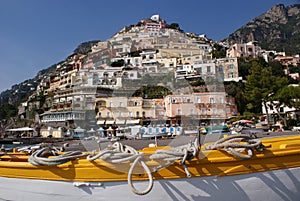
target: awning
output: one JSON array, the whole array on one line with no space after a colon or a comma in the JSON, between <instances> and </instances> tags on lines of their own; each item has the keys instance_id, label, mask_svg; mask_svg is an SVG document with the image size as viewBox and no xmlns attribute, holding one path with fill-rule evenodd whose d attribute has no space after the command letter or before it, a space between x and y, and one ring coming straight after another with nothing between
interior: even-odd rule
<instances>
[{"instance_id":1,"label":"awning","mask_svg":"<svg viewBox=\"0 0 300 201\"><path fill-rule=\"evenodd\" d=\"M103 125L105 122L105 120L98 120L97 123L97 125Z\"/></svg>"},{"instance_id":2,"label":"awning","mask_svg":"<svg viewBox=\"0 0 300 201\"><path fill-rule=\"evenodd\" d=\"M125 120L121 120L117 119L116 122L117 125L124 124L125 124Z\"/></svg>"},{"instance_id":3,"label":"awning","mask_svg":"<svg viewBox=\"0 0 300 201\"><path fill-rule=\"evenodd\" d=\"M32 128L27 127L23 127L21 128L7 129L7 131L13 131L11 132L22 131L34 131L34 129Z\"/></svg>"},{"instance_id":4,"label":"awning","mask_svg":"<svg viewBox=\"0 0 300 201\"><path fill-rule=\"evenodd\" d=\"M115 121L113 120L106 120L105 124L107 125L114 124Z\"/></svg>"},{"instance_id":5,"label":"awning","mask_svg":"<svg viewBox=\"0 0 300 201\"><path fill-rule=\"evenodd\" d=\"M126 120L126 124L139 124L140 123L140 119L128 119L130 120Z\"/></svg>"}]
</instances>

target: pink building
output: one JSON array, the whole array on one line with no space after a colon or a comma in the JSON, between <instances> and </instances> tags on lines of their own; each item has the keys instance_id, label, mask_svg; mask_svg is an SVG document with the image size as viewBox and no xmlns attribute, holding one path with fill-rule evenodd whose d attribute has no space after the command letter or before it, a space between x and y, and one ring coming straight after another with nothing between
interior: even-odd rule
<instances>
[{"instance_id":1,"label":"pink building","mask_svg":"<svg viewBox=\"0 0 300 201\"><path fill-rule=\"evenodd\" d=\"M235 101L233 97L229 97L225 92L206 92L204 93L196 93L185 95L170 95L166 97L164 102L166 111L167 118L177 118L177 119L189 117L190 118L197 119L203 121L208 121L212 120L223 121L238 115L237 106L235 105Z\"/></svg>"}]
</instances>

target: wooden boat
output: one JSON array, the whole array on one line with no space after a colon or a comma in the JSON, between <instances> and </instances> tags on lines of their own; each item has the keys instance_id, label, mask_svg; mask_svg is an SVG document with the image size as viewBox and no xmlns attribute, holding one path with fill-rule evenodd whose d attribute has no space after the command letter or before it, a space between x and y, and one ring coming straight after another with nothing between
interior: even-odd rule
<instances>
[{"instance_id":1,"label":"wooden boat","mask_svg":"<svg viewBox=\"0 0 300 201\"><path fill-rule=\"evenodd\" d=\"M32 201L61 200L166 200L270 200L300 200L300 135L270 137L261 139L255 139L245 135L232 135L212 143L208 143L200 147L197 140L183 146L173 147L169 146L155 147L149 147L136 151L131 147L117 143L93 153L87 152L57 152L59 156L42 156L51 149L47 147L39 149L20 152L2 153L0 157L0 200L28 200Z\"/></svg>"}]
</instances>

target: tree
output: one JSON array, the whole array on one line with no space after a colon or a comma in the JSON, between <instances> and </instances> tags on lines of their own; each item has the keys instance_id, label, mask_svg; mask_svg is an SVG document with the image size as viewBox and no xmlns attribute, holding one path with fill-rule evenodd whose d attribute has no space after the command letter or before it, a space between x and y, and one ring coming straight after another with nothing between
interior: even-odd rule
<instances>
[{"instance_id":1,"label":"tree","mask_svg":"<svg viewBox=\"0 0 300 201\"><path fill-rule=\"evenodd\" d=\"M290 93L291 89L287 88L288 84L288 80L286 77L282 76L278 68L274 68L274 66L265 65L264 63L254 60L252 63L252 66L249 71L250 74L247 77L247 81L245 87L245 96L248 102L247 107L249 111L258 114L256 113L261 113L262 104L265 109L267 117L267 121L269 122L268 108L274 109L280 118L284 121L286 126L286 121L285 116L280 114L280 108L283 104L290 105L292 97L285 94ZM274 75L272 70L275 71Z\"/></svg>"},{"instance_id":2,"label":"tree","mask_svg":"<svg viewBox=\"0 0 300 201\"><path fill-rule=\"evenodd\" d=\"M286 116L281 114L280 109L281 107L286 106L290 108L294 108L299 111L300 107L300 88L299 86L285 85L286 81L282 80L284 83L281 88L278 89L277 94L276 92L270 101L269 107L275 110L279 118L283 121L285 126L287 126L287 123Z\"/></svg>"},{"instance_id":3,"label":"tree","mask_svg":"<svg viewBox=\"0 0 300 201\"><path fill-rule=\"evenodd\" d=\"M272 72L272 73L274 76L278 76L282 77L285 76L284 67L280 62L270 62L268 63L271 68Z\"/></svg>"},{"instance_id":4,"label":"tree","mask_svg":"<svg viewBox=\"0 0 300 201\"><path fill-rule=\"evenodd\" d=\"M122 60L115 61L111 63L111 66L114 67L120 67L124 66L125 63L123 59L120 59Z\"/></svg>"},{"instance_id":5,"label":"tree","mask_svg":"<svg viewBox=\"0 0 300 201\"><path fill-rule=\"evenodd\" d=\"M214 58L225 58L226 56L226 48L223 46L216 43L213 45L212 56Z\"/></svg>"},{"instance_id":6,"label":"tree","mask_svg":"<svg viewBox=\"0 0 300 201\"><path fill-rule=\"evenodd\" d=\"M247 61L249 60L243 57L239 58L238 59L238 65L239 77L240 75L243 79L244 80L247 78L245 77L249 75L249 70L251 67L251 62Z\"/></svg>"},{"instance_id":7,"label":"tree","mask_svg":"<svg viewBox=\"0 0 300 201\"><path fill-rule=\"evenodd\" d=\"M244 93L242 92L244 89L244 84L241 82L236 82L232 81L230 82L224 82L225 89L226 93L230 96L235 97L235 100L239 113L243 114L245 110L246 106L246 102L245 100Z\"/></svg>"},{"instance_id":8,"label":"tree","mask_svg":"<svg viewBox=\"0 0 300 201\"><path fill-rule=\"evenodd\" d=\"M292 99L292 97L287 94L291 94L291 89L288 85L288 79L285 77L275 77L275 79L273 83L273 90L272 94L269 95L269 101L268 106L270 109L274 109L276 112L278 117L283 121L285 126L286 126L286 120L285 115L282 115L280 111L280 107L281 107L284 105L289 106Z\"/></svg>"},{"instance_id":9,"label":"tree","mask_svg":"<svg viewBox=\"0 0 300 201\"><path fill-rule=\"evenodd\" d=\"M178 30L178 31L183 32L182 28L181 30L179 24L177 23L171 23L171 24L166 26L166 28Z\"/></svg>"},{"instance_id":10,"label":"tree","mask_svg":"<svg viewBox=\"0 0 300 201\"><path fill-rule=\"evenodd\" d=\"M4 119L12 117L15 117L17 114L17 108L10 104L4 104L0 106L0 119Z\"/></svg>"},{"instance_id":11,"label":"tree","mask_svg":"<svg viewBox=\"0 0 300 201\"><path fill-rule=\"evenodd\" d=\"M249 70L250 75L246 76L247 80L245 86L245 97L248 102L247 106L247 110L249 110L249 112L252 112L257 114L262 113L262 103L266 110L267 112L267 102L270 97L270 94L274 93L273 92L273 88L272 73L270 69L263 67L264 66L257 61L255 59L252 63L252 67ZM268 118L268 113L267 116Z\"/></svg>"}]
</instances>

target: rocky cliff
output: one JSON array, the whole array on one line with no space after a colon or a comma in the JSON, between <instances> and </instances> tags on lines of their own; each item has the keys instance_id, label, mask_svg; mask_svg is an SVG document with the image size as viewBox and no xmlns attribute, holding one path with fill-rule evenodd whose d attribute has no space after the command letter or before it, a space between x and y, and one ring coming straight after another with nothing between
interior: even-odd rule
<instances>
[{"instance_id":1,"label":"rocky cliff","mask_svg":"<svg viewBox=\"0 0 300 201\"><path fill-rule=\"evenodd\" d=\"M300 54L300 4L297 4L285 7L282 3L273 7L265 13L255 18L245 25L231 34L223 41L227 41L229 44L238 43L242 43L252 41L257 41L258 43L263 49L270 50L284 51L288 54Z\"/></svg>"}]
</instances>

